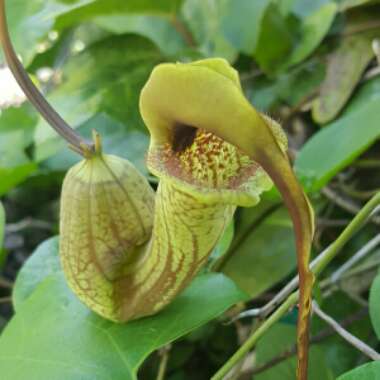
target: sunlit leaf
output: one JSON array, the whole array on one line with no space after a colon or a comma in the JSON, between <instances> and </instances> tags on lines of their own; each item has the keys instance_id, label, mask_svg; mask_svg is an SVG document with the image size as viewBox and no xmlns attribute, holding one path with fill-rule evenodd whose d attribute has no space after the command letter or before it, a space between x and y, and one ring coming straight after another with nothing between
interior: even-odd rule
<instances>
[{"instance_id":1,"label":"sunlit leaf","mask_svg":"<svg viewBox=\"0 0 380 380\"><path fill-rule=\"evenodd\" d=\"M63 68L63 82L49 94L48 98L69 124L76 128L82 125L99 113L103 113L125 125L125 132L135 130L146 131L138 111L138 99L140 90L147 79L153 66L161 59L161 55L155 47L145 39L132 36L128 38L121 36L103 40L93 45L82 53L72 58ZM48 125L42 118L37 126L35 138L36 144L36 160L40 161L49 157L66 145ZM107 133L106 126L97 130L102 135Z\"/></svg>"},{"instance_id":2,"label":"sunlit leaf","mask_svg":"<svg viewBox=\"0 0 380 380\"><path fill-rule=\"evenodd\" d=\"M6 1L8 24L9 24L11 36L17 51L23 58L23 62L27 65L32 59L37 52L38 44L47 34L53 27L56 17L76 8L93 2L93 0L82 0L68 4L55 0L46 1L42 0L32 0L28 1L20 0L14 0L10 1ZM0 48L0 60L2 60L2 52Z\"/></svg>"},{"instance_id":3,"label":"sunlit leaf","mask_svg":"<svg viewBox=\"0 0 380 380\"><path fill-rule=\"evenodd\" d=\"M183 0L131 0L127 1L123 0L91 0L86 4L62 15L62 16L58 18L56 27L61 28L65 28L81 22L88 21L95 17L114 14L122 14L124 13L137 14L171 15L175 14L178 10Z\"/></svg>"}]
</instances>

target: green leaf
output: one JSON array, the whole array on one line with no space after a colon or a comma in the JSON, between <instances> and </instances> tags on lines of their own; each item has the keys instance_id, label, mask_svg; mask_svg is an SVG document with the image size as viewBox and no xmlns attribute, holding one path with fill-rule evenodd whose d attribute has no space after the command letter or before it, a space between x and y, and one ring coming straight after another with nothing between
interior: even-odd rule
<instances>
[{"instance_id":1,"label":"green leaf","mask_svg":"<svg viewBox=\"0 0 380 380\"><path fill-rule=\"evenodd\" d=\"M115 14L131 13L132 14L141 13L157 15L174 15L178 10L183 0L114 0L93 0L88 2L88 4L81 7L77 7L58 18L56 26L60 28L68 27L81 22L89 21L94 17Z\"/></svg>"},{"instance_id":2,"label":"green leaf","mask_svg":"<svg viewBox=\"0 0 380 380\"><path fill-rule=\"evenodd\" d=\"M31 174L37 170L37 166L34 162L30 162L10 168L0 168L0 195L6 194L9 190L20 184L23 181Z\"/></svg>"},{"instance_id":3,"label":"green leaf","mask_svg":"<svg viewBox=\"0 0 380 380\"><path fill-rule=\"evenodd\" d=\"M93 45L82 53L70 59L63 69L63 83L49 94L48 99L70 125L77 128L87 122L98 113L103 113L120 122L125 123L125 134L134 130L146 131L138 111L138 100L140 91L155 64L161 60L161 56L157 49L147 40L134 36L127 37L121 36L106 39ZM37 126L35 138L36 144L35 156L37 161L46 159L64 147L64 143L42 118ZM108 132L103 126L98 132L102 135Z\"/></svg>"},{"instance_id":4,"label":"green leaf","mask_svg":"<svg viewBox=\"0 0 380 380\"><path fill-rule=\"evenodd\" d=\"M4 233L5 225L5 212L1 202L0 203L0 264L2 261L1 256L2 256L1 254L3 246Z\"/></svg>"},{"instance_id":5,"label":"green leaf","mask_svg":"<svg viewBox=\"0 0 380 380\"><path fill-rule=\"evenodd\" d=\"M328 32L333 21L337 10L337 5L333 2L319 1L313 2L313 4L308 3L302 1L275 2L270 5L266 10L262 23L259 40L254 55L261 66L266 72L270 73L283 72L290 67L302 61L310 55L319 45Z\"/></svg>"},{"instance_id":6,"label":"green leaf","mask_svg":"<svg viewBox=\"0 0 380 380\"><path fill-rule=\"evenodd\" d=\"M38 246L34 252L26 261L18 273L14 286L12 294L12 300L16 313L22 305L32 294L40 283L51 275L57 274L61 272L58 254L58 237L54 237L44 241Z\"/></svg>"},{"instance_id":7,"label":"green leaf","mask_svg":"<svg viewBox=\"0 0 380 380\"><path fill-rule=\"evenodd\" d=\"M275 72L282 64L284 57L288 56L292 49L292 32L287 17L283 15L276 3L271 3L266 9L262 21L259 37L253 54L259 65L265 72L270 73Z\"/></svg>"},{"instance_id":8,"label":"green leaf","mask_svg":"<svg viewBox=\"0 0 380 380\"><path fill-rule=\"evenodd\" d=\"M235 48L249 55L253 55L261 67L265 72L272 73L282 70L302 61L314 51L328 31L334 19L337 7L334 2L324 3L313 6L309 3L306 8L313 11L305 13L296 12L300 6L299 2L290 1L284 2L237 0L226 0L222 15L222 31L226 37Z\"/></svg>"},{"instance_id":9,"label":"green leaf","mask_svg":"<svg viewBox=\"0 0 380 380\"><path fill-rule=\"evenodd\" d=\"M289 349L295 344L296 328L294 325L279 322L272 327L261 339L257 345L256 351L257 365L260 366ZM309 380L333 380L334 377L327 364L323 349L318 346L314 345L310 347L309 371ZM263 372L259 374L255 375L255 380L272 380L276 379L287 380L294 380L297 364L296 355L291 358L287 359Z\"/></svg>"},{"instance_id":10,"label":"green leaf","mask_svg":"<svg viewBox=\"0 0 380 380\"><path fill-rule=\"evenodd\" d=\"M372 284L370 292L369 301L369 312L372 324L378 338L380 339L380 274L375 277L375 278Z\"/></svg>"},{"instance_id":11,"label":"green leaf","mask_svg":"<svg viewBox=\"0 0 380 380\"><path fill-rule=\"evenodd\" d=\"M319 9L302 19L299 34L300 38L288 59L285 58L284 67L285 68L300 62L310 55L319 44L327 33L335 17L337 7L335 3L331 2L321 6Z\"/></svg>"},{"instance_id":12,"label":"green leaf","mask_svg":"<svg viewBox=\"0 0 380 380\"><path fill-rule=\"evenodd\" d=\"M181 10L181 15L192 37L201 56L197 58L212 57L223 57L232 63L237 57L237 48L223 35L222 30L223 15L225 14L225 3L217 0L211 0L207 1L201 0L186 0Z\"/></svg>"},{"instance_id":13,"label":"green leaf","mask_svg":"<svg viewBox=\"0 0 380 380\"><path fill-rule=\"evenodd\" d=\"M328 183L331 178L341 170L350 164L362 153L378 139L380 135L380 125L378 121L378 112L380 105L380 97L375 92L378 87L379 83L377 78L377 86L372 83L368 83L356 96L353 100L351 110L351 103L348 105L347 110L338 120L328 125L322 130L317 133L303 146L296 159L295 166L298 175L302 180L305 186L308 191L316 191ZM317 158L323 156L323 160Z\"/></svg>"},{"instance_id":14,"label":"green leaf","mask_svg":"<svg viewBox=\"0 0 380 380\"><path fill-rule=\"evenodd\" d=\"M306 0L288 0L289 6L289 11L290 11L296 15L301 18L305 18L312 15L312 14L316 12L322 7L332 2L331 0L312 0L314 1Z\"/></svg>"},{"instance_id":15,"label":"green leaf","mask_svg":"<svg viewBox=\"0 0 380 380\"><path fill-rule=\"evenodd\" d=\"M297 107L303 102L307 100L317 89L324 78L325 72L325 65L318 59L311 59L279 75L274 79L270 80L266 77L262 76L244 81L244 89L246 95L253 105L263 112L267 112L272 109L275 111L280 102L284 102L293 107Z\"/></svg>"},{"instance_id":16,"label":"green leaf","mask_svg":"<svg viewBox=\"0 0 380 380\"><path fill-rule=\"evenodd\" d=\"M10 167L14 167L30 161L24 151L24 131L16 129L4 132L0 130L0 167L5 168Z\"/></svg>"},{"instance_id":17,"label":"green leaf","mask_svg":"<svg viewBox=\"0 0 380 380\"><path fill-rule=\"evenodd\" d=\"M244 222L246 225L243 232L237 234L229 252L229 258L222 267L222 271L236 282L239 287L254 297L266 290L288 275L296 267L296 262L293 230L291 221L285 208L281 208L273 212L261 222L262 215L262 209L256 208L245 209L242 217L243 221L246 217L249 222Z\"/></svg>"},{"instance_id":18,"label":"green leaf","mask_svg":"<svg viewBox=\"0 0 380 380\"><path fill-rule=\"evenodd\" d=\"M258 76L260 77L245 80L243 83L244 91L247 98L254 106L262 112L269 112L277 107L280 103L278 91L278 85L277 81L271 80L265 76Z\"/></svg>"},{"instance_id":19,"label":"green leaf","mask_svg":"<svg viewBox=\"0 0 380 380\"><path fill-rule=\"evenodd\" d=\"M17 108L9 108L1 111L0 116L0 168L14 167L30 161L26 155L25 150L33 141L33 135L35 126L38 119L36 114L29 104L24 103L23 105Z\"/></svg>"},{"instance_id":20,"label":"green leaf","mask_svg":"<svg viewBox=\"0 0 380 380\"><path fill-rule=\"evenodd\" d=\"M318 59L313 59L300 64L278 76L276 83L278 96L283 101L292 106L297 106L311 96L317 89L323 80L325 73L325 65Z\"/></svg>"},{"instance_id":21,"label":"green leaf","mask_svg":"<svg viewBox=\"0 0 380 380\"><path fill-rule=\"evenodd\" d=\"M149 0L139 1L135 0L126 2L122 0L113 0L109 1L93 1L88 5L74 10L62 16L57 22L57 28L67 27L86 21L90 21L98 25L109 32L117 34L132 33L138 34L147 38L154 42L165 54L170 55L176 54L187 46L185 42L176 28L175 14L180 5L182 0L171 1L165 0L159 1Z\"/></svg>"},{"instance_id":22,"label":"green leaf","mask_svg":"<svg viewBox=\"0 0 380 380\"><path fill-rule=\"evenodd\" d=\"M25 103L18 107L12 107L5 109L1 110L0 117L0 135L2 140L7 138L6 135L7 133L12 132L16 130L21 132L19 133L23 135L22 143L21 141L19 148L24 148L33 142L33 133L37 120L37 115L35 111L29 103Z\"/></svg>"},{"instance_id":23,"label":"green leaf","mask_svg":"<svg viewBox=\"0 0 380 380\"><path fill-rule=\"evenodd\" d=\"M16 108L9 108L2 111L0 115L0 195L4 194L21 182L36 170L36 166L26 154L25 149L32 143L34 128L38 117L29 104L24 104L20 107Z\"/></svg>"},{"instance_id":24,"label":"green leaf","mask_svg":"<svg viewBox=\"0 0 380 380\"><path fill-rule=\"evenodd\" d=\"M27 66L31 61L37 52L38 43L42 40L53 27L56 17L76 8L92 2L94 0L83 0L70 4L66 4L57 0L43 1L45 0L31 0L27 1L21 0L14 0L10 1L6 1L7 16L11 37L17 51L23 57L23 63ZM2 52L0 48L0 61L2 58Z\"/></svg>"},{"instance_id":25,"label":"green leaf","mask_svg":"<svg viewBox=\"0 0 380 380\"><path fill-rule=\"evenodd\" d=\"M380 30L372 31L347 37L342 40L337 50L331 56L328 63L326 77L321 87L319 96L313 103L312 114L315 121L322 124L333 120L339 113L347 102L361 78L364 71L373 57L374 53L371 46L371 41L375 38L380 36Z\"/></svg>"},{"instance_id":26,"label":"green leaf","mask_svg":"<svg viewBox=\"0 0 380 380\"><path fill-rule=\"evenodd\" d=\"M370 102L380 100L380 77L375 77L364 84L357 89L354 97L350 101L344 111L343 116L346 116L358 111L364 106Z\"/></svg>"},{"instance_id":27,"label":"green leaf","mask_svg":"<svg viewBox=\"0 0 380 380\"><path fill-rule=\"evenodd\" d=\"M147 38L154 42L165 55L173 55L178 53L186 48L186 44L184 40L175 28L174 24L169 18L153 15L138 15L119 14L115 15L99 16L93 19L93 22L107 31L118 34L129 33L133 33L138 34Z\"/></svg>"},{"instance_id":28,"label":"green leaf","mask_svg":"<svg viewBox=\"0 0 380 380\"><path fill-rule=\"evenodd\" d=\"M57 249L56 240L52 239L35 252L36 257L24 264L28 267L17 282L17 287L23 286L24 294L19 299L17 312L3 332L0 341L0 362L2 376L14 380L39 380L45 378L57 380L77 379L86 380L117 380L136 379L136 372L146 357L154 350L184 335L221 314L232 305L246 299L246 295L227 278L220 274L208 274L197 277L192 283L176 300L157 315L124 324L118 324L107 321L96 315L79 302L67 287L62 272L57 272L50 262L44 274L47 278L35 288L35 281L30 277L34 277L50 254L52 260L57 259ZM33 292L26 300L22 301L28 282ZM24 328L24 326L33 326L33 328Z\"/></svg>"},{"instance_id":29,"label":"green leaf","mask_svg":"<svg viewBox=\"0 0 380 380\"><path fill-rule=\"evenodd\" d=\"M380 361L373 361L373 362L365 364L346 373L339 377L337 380L380 380Z\"/></svg>"},{"instance_id":30,"label":"green leaf","mask_svg":"<svg viewBox=\"0 0 380 380\"><path fill-rule=\"evenodd\" d=\"M221 24L221 30L231 44L239 50L249 55L253 53L256 48L260 35L261 28L264 16L267 9L271 2L267 0L262 1L240 0L225 0L225 9L222 15Z\"/></svg>"}]
</instances>

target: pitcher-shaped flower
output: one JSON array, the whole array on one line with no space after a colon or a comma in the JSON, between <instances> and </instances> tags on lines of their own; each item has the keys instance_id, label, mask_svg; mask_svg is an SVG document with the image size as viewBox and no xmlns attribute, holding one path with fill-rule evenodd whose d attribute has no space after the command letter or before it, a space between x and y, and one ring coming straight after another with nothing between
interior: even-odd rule
<instances>
[{"instance_id":1,"label":"pitcher-shaped flower","mask_svg":"<svg viewBox=\"0 0 380 380\"><path fill-rule=\"evenodd\" d=\"M211 59L185 64L163 64L156 67L141 94L140 105L142 116L151 134L151 140L149 156L150 167L157 175L166 176L170 174L185 181L188 189L199 189L206 183L213 185L214 193L220 189L221 177L235 166L229 160L229 155L224 156L223 149L215 159L214 152L226 142L238 149L239 154L244 154L251 165L263 168L278 188L290 213L295 229L299 277L300 281L300 307L298 323L298 354L299 360L298 375L300 379L307 379L307 362L308 330L313 276L308 266L314 227L313 211L291 168L286 152L283 135L275 123L257 112L243 95L237 72L221 59ZM239 179L248 173L243 164L230 180L227 194L239 187ZM221 197L226 197L226 191L219 191Z\"/></svg>"}]
</instances>

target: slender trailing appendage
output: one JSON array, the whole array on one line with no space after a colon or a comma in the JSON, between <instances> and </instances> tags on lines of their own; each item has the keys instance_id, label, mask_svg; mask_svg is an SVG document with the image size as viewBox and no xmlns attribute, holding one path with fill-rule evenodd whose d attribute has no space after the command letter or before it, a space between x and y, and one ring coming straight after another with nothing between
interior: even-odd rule
<instances>
[{"instance_id":1,"label":"slender trailing appendage","mask_svg":"<svg viewBox=\"0 0 380 380\"><path fill-rule=\"evenodd\" d=\"M308 328L313 278L308 266L310 249L313 233L313 212L306 197L293 172L287 156L287 141L281 127L268 117L258 113L244 97L237 72L223 59L211 59L185 64L162 64L155 68L141 93L139 109L152 137L147 158L148 169L161 180L155 195L146 179L128 161L102 152L99 135L95 134L93 144L84 141L55 112L32 83L15 54L9 39L5 18L4 0L0 0L1 40L9 66L30 100L51 125L85 158L69 170L64 180L61 201L60 240L60 255L63 269L68 283L80 300L97 313L110 320L123 322L156 313L173 300L189 283L206 261L232 217L237 206L254 206L259 200L260 194L270 188L273 181L280 190L292 218L295 229L300 287L298 331L298 380L307 380Z\"/></svg>"}]
</instances>

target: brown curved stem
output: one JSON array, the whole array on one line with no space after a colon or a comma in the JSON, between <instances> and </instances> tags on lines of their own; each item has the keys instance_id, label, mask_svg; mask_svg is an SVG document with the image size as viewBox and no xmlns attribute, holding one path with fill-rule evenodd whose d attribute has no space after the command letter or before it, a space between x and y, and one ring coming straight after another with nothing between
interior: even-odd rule
<instances>
[{"instance_id":1,"label":"brown curved stem","mask_svg":"<svg viewBox=\"0 0 380 380\"><path fill-rule=\"evenodd\" d=\"M299 276L299 283L300 301L298 319L297 339L298 345L298 356L297 379L302 380L307 380L308 358L309 332L312 288L313 282L313 275L309 268L310 251L314 228L314 224L309 203L303 191L296 178L289 162L285 157L281 161L262 152L260 163L270 176L282 195L293 222L295 232L298 270Z\"/></svg>"},{"instance_id":2,"label":"brown curved stem","mask_svg":"<svg viewBox=\"0 0 380 380\"><path fill-rule=\"evenodd\" d=\"M2 45L6 61L17 82L22 89L29 100L54 130L62 137L73 147L75 151L82 155L85 155L93 151L93 144L84 139L71 128L52 107L37 88L29 77L23 66L19 60L15 52L9 35L6 17L5 0L0 0L0 41Z\"/></svg>"}]
</instances>

